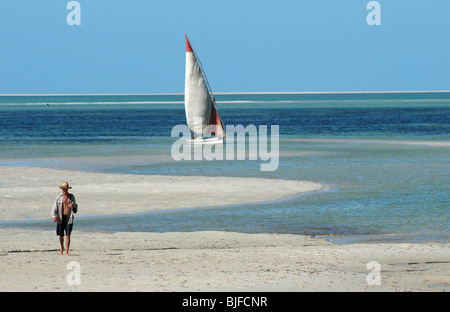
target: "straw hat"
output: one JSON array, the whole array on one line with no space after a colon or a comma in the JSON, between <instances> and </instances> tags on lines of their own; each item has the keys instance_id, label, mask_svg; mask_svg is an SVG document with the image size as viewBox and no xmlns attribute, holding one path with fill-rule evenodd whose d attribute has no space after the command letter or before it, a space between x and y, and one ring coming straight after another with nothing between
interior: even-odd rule
<instances>
[{"instance_id":1,"label":"straw hat","mask_svg":"<svg viewBox=\"0 0 450 312\"><path fill-rule=\"evenodd\" d=\"M64 189L71 189L71 188L68 183L69 182L63 182L59 187L59 188Z\"/></svg>"}]
</instances>

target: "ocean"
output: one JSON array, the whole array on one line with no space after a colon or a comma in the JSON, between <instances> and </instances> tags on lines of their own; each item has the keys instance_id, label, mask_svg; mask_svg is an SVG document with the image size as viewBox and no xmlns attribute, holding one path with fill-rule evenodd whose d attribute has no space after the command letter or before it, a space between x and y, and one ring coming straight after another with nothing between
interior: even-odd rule
<instances>
[{"instance_id":1,"label":"ocean","mask_svg":"<svg viewBox=\"0 0 450 312\"><path fill-rule=\"evenodd\" d=\"M173 126L186 123L182 94L162 95L72 95L0 96L0 166L30 166L112 173L174 175L194 176L201 175L303 180L321 183L324 187L320 191L263 203L183 209L110 216L77 216L76 228L82 230L96 229L109 232L132 231L154 232L215 230L251 233L286 233L323 237L337 243L376 242L449 242L450 190L450 92L413 93L266 94L216 94L219 111L226 125L279 125L279 165L275 171L260 171L260 160L209 160L173 161L170 148L177 138L170 137ZM0 221L0 227L17 226L48 229L48 220L27 220L16 222Z\"/></svg>"}]
</instances>

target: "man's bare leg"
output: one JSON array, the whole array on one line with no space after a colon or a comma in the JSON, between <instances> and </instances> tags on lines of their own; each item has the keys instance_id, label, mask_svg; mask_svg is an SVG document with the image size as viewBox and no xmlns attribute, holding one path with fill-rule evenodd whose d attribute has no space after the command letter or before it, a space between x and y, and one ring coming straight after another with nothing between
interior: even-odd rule
<instances>
[{"instance_id":1,"label":"man's bare leg","mask_svg":"<svg viewBox=\"0 0 450 312\"><path fill-rule=\"evenodd\" d=\"M66 255L70 256L69 252L70 242L70 235L66 235Z\"/></svg>"},{"instance_id":2,"label":"man's bare leg","mask_svg":"<svg viewBox=\"0 0 450 312\"><path fill-rule=\"evenodd\" d=\"M64 236L59 236L60 244L60 250L59 254L62 255L64 250Z\"/></svg>"}]
</instances>

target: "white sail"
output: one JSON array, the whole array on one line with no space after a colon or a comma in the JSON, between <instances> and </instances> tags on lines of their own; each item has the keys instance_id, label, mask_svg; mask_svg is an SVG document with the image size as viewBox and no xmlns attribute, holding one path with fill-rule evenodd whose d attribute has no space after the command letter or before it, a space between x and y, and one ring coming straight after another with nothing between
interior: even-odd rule
<instances>
[{"instance_id":1,"label":"white sail","mask_svg":"<svg viewBox=\"0 0 450 312\"><path fill-rule=\"evenodd\" d=\"M224 137L223 123L221 119L214 101L214 98L210 90L208 83L204 74L200 63L186 36L186 65L185 88L185 109L187 124L191 131L198 135L202 136L206 127L210 126L209 129L212 135L220 137Z\"/></svg>"}]
</instances>

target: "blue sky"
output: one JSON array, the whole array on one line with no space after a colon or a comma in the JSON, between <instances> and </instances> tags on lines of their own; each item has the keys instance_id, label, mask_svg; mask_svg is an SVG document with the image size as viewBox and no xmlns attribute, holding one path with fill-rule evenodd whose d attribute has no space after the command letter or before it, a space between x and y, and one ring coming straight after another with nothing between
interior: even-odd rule
<instances>
[{"instance_id":1,"label":"blue sky","mask_svg":"<svg viewBox=\"0 0 450 312\"><path fill-rule=\"evenodd\" d=\"M185 49L184 34L187 33L204 66L213 91L218 92L301 92L450 90L450 0L379 0L381 7L381 25L368 26L366 18L370 11L365 7L370 0L191 0L167 0L161 1L139 0L79 0L81 8L81 25L69 26L66 21L68 0L1 0L0 5L0 94L149 93L184 93Z\"/></svg>"}]
</instances>

